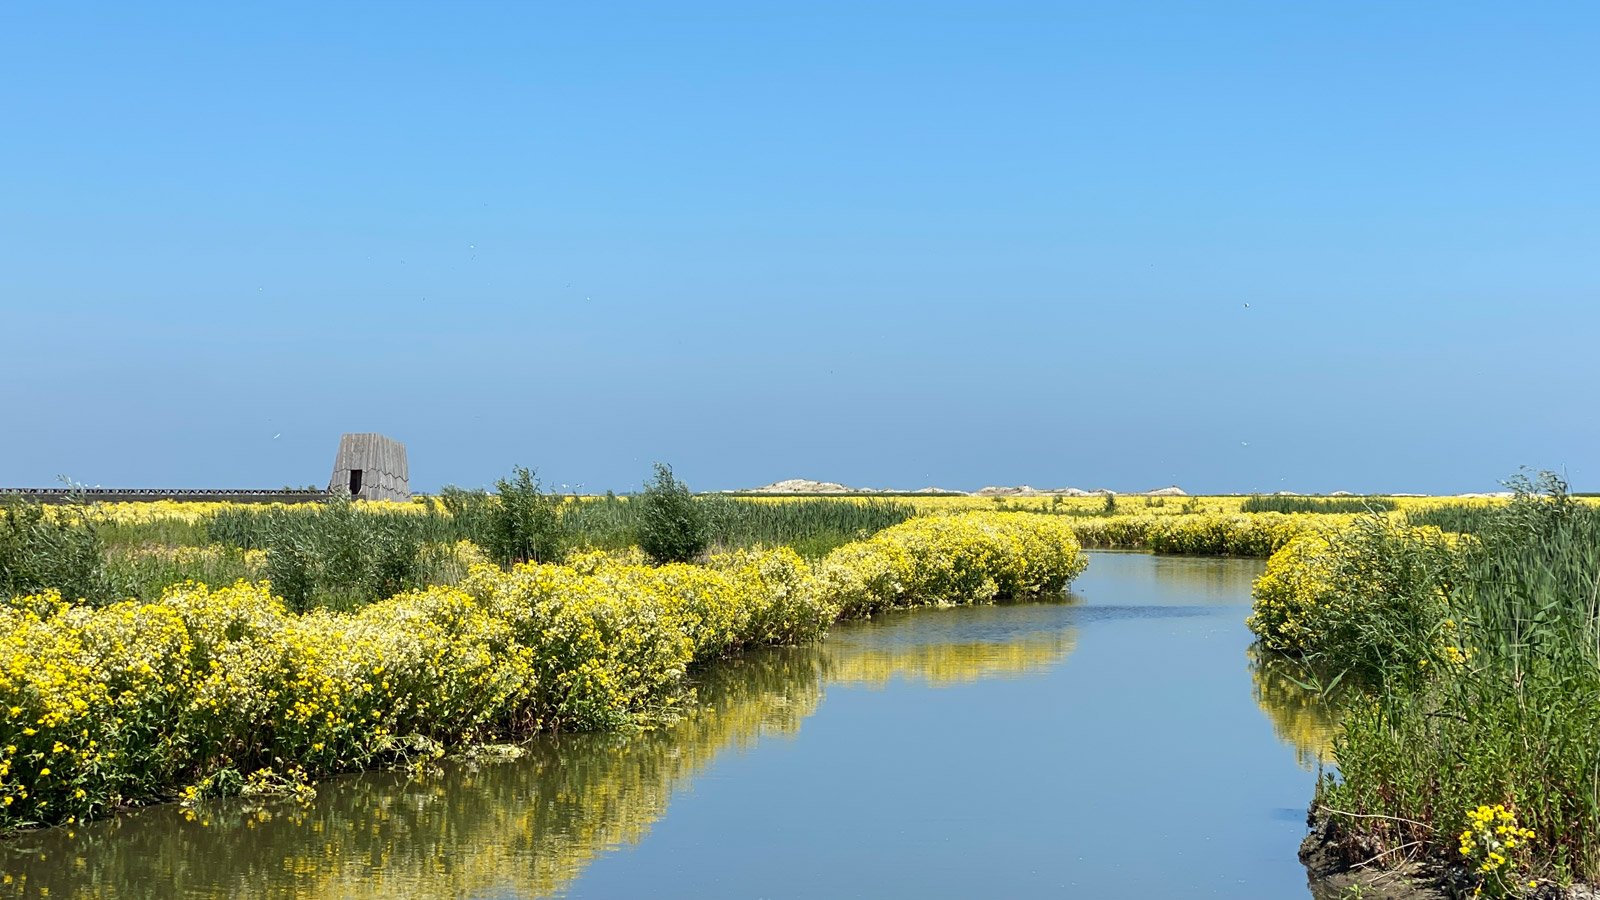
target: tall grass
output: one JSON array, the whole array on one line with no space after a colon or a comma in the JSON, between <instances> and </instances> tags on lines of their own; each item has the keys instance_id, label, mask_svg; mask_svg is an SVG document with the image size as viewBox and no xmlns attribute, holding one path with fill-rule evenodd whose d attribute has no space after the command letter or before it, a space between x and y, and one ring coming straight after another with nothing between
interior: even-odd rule
<instances>
[{"instance_id":1,"label":"tall grass","mask_svg":"<svg viewBox=\"0 0 1600 900\"><path fill-rule=\"evenodd\" d=\"M1249 513L1275 512L1280 513L1303 513L1356 514L1396 509L1394 500L1373 496L1347 497L1315 497L1276 495L1254 495L1244 499L1240 505L1240 512Z\"/></svg>"},{"instance_id":2,"label":"tall grass","mask_svg":"<svg viewBox=\"0 0 1600 900\"><path fill-rule=\"evenodd\" d=\"M1480 503L1447 503L1415 509L1406 509L1405 516L1411 524L1419 526L1433 526L1447 532L1476 535L1496 524L1501 517L1501 507Z\"/></svg>"},{"instance_id":3,"label":"tall grass","mask_svg":"<svg viewBox=\"0 0 1600 900\"><path fill-rule=\"evenodd\" d=\"M79 506L62 507L53 515L47 515L41 504L10 498L0 501L0 598L53 588L70 597L98 597L111 590L102 556L102 542L95 523Z\"/></svg>"}]
</instances>

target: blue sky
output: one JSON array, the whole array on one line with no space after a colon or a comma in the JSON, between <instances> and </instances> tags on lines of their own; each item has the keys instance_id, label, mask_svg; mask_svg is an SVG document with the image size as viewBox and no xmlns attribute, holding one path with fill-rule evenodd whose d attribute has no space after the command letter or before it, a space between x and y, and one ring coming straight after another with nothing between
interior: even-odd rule
<instances>
[{"instance_id":1,"label":"blue sky","mask_svg":"<svg viewBox=\"0 0 1600 900\"><path fill-rule=\"evenodd\" d=\"M0 10L0 328L8 363L0 380L0 485L53 485L58 474L105 486L274 486L325 482L341 431L382 431L409 444L414 488L484 484L525 463L551 484L631 490L665 459L696 489L735 488L796 476L902 488L1020 483L1139 490L1174 483L1193 491L1487 491L1520 466L1564 470L1576 489L1598 489L1600 260L1600 6L1558 3L881 3L76 5L8 2Z\"/></svg>"}]
</instances>

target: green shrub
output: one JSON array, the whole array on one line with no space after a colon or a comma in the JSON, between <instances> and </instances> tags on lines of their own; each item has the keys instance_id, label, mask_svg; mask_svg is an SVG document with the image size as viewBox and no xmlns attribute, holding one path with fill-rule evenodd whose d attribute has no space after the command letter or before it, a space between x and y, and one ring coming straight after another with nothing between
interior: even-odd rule
<instances>
[{"instance_id":1,"label":"green shrub","mask_svg":"<svg viewBox=\"0 0 1600 900\"><path fill-rule=\"evenodd\" d=\"M403 517L374 516L363 512L348 498L333 497L315 516L280 517L266 540L266 573L275 591L297 612L316 605L349 610L408 589L424 587L424 545L417 527Z\"/></svg>"},{"instance_id":2,"label":"green shrub","mask_svg":"<svg viewBox=\"0 0 1600 900\"><path fill-rule=\"evenodd\" d=\"M1393 500L1379 497L1364 496L1360 497L1340 497L1332 498L1272 495L1254 495L1242 500L1239 512L1246 513L1277 512L1282 513L1358 514L1392 510L1397 507Z\"/></svg>"},{"instance_id":3,"label":"green shrub","mask_svg":"<svg viewBox=\"0 0 1600 900\"><path fill-rule=\"evenodd\" d=\"M1358 518L1353 525L1336 531L1312 531L1295 538L1269 558L1267 571L1255 582L1253 609L1247 623L1268 649L1297 655L1314 666L1338 673L1351 673L1368 680L1416 676L1453 641L1447 632L1451 591L1461 582L1464 555L1458 540L1435 529L1398 526L1379 516Z\"/></svg>"},{"instance_id":4,"label":"green shrub","mask_svg":"<svg viewBox=\"0 0 1600 900\"><path fill-rule=\"evenodd\" d=\"M561 555L564 543L558 509L561 501L559 497L544 492L532 471L520 466L515 468L512 479L497 480L498 502L490 505L486 519L487 531L485 547L494 558L503 564L532 561L545 562L557 560Z\"/></svg>"},{"instance_id":5,"label":"green shrub","mask_svg":"<svg viewBox=\"0 0 1600 900\"><path fill-rule=\"evenodd\" d=\"M1449 503L1405 511L1407 522L1415 526L1433 526L1443 531L1464 534L1479 534L1493 525L1503 508L1487 504Z\"/></svg>"},{"instance_id":6,"label":"green shrub","mask_svg":"<svg viewBox=\"0 0 1600 900\"><path fill-rule=\"evenodd\" d=\"M449 539L469 539L481 545L486 543L494 515L495 500L487 491L480 489L465 489L450 484L440 490L437 500L451 524ZM445 540L445 535L434 536L435 540Z\"/></svg>"},{"instance_id":7,"label":"green shrub","mask_svg":"<svg viewBox=\"0 0 1600 900\"><path fill-rule=\"evenodd\" d=\"M709 543L705 513L687 487L675 478L670 467L656 462L654 477L636 501L639 505L638 544L654 563L687 562L704 552Z\"/></svg>"},{"instance_id":8,"label":"green shrub","mask_svg":"<svg viewBox=\"0 0 1600 900\"><path fill-rule=\"evenodd\" d=\"M59 590L66 598L102 602L112 599L113 592L103 561L101 542L92 520L76 505L59 506L47 513L42 504L9 498L0 503L0 599L52 589Z\"/></svg>"}]
</instances>

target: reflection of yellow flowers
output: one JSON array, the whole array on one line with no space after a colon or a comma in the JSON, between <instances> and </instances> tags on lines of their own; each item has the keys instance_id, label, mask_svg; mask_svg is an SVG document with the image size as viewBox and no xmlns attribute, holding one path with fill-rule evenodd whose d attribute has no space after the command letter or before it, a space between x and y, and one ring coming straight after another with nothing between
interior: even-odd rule
<instances>
[{"instance_id":1,"label":"reflection of yellow flowers","mask_svg":"<svg viewBox=\"0 0 1600 900\"><path fill-rule=\"evenodd\" d=\"M1334 742L1338 731L1338 711L1337 702L1303 686L1310 679L1293 660L1253 645L1248 650L1255 700L1269 719L1278 738L1294 747L1298 764L1304 769L1315 770L1324 760L1332 759Z\"/></svg>"},{"instance_id":2,"label":"reflection of yellow flowers","mask_svg":"<svg viewBox=\"0 0 1600 900\"><path fill-rule=\"evenodd\" d=\"M1070 632L1050 632L1004 643L972 642L920 644L907 647L870 648L845 645L836 648L831 641L823 647L831 662L829 670L832 680L876 686L884 685L896 677L915 678L934 686L961 684L995 676L1014 675L1043 670L1063 660L1075 648L1075 636Z\"/></svg>"}]
</instances>

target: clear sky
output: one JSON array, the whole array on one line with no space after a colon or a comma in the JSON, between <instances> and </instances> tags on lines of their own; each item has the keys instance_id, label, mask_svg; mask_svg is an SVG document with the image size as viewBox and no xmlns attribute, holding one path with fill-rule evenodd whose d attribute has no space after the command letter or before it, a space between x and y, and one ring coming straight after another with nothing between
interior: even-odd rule
<instances>
[{"instance_id":1,"label":"clear sky","mask_svg":"<svg viewBox=\"0 0 1600 900\"><path fill-rule=\"evenodd\" d=\"M1134 3L882 2L67 4L0 3L0 485L53 485L58 475L105 486L272 487L326 482L341 431L381 431L408 444L414 489L485 484L525 463L549 484L632 490L664 459L696 489L735 488L794 476L902 488L1015 484L1141 490L1175 483L1191 491L1489 491L1520 466L1564 470L1576 489L1600 489L1600 361L1600 5L1577 3Z\"/></svg>"}]
</instances>

